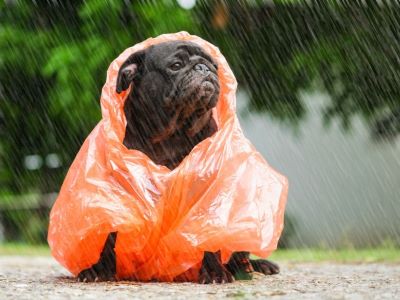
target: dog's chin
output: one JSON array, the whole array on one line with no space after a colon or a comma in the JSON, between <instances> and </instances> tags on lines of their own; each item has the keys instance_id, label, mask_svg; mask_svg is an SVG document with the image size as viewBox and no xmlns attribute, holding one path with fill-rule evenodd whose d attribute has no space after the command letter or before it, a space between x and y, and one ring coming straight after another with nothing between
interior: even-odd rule
<instances>
[{"instance_id":1,"label":"dog's chin","mask_svg":"<svg viewBox=\"0 0 400 300\"><path fill-rule=\"evenodd\" d=\"M199 96L200 96L200 101L199 105L204 107L208 109L207 110L212 108L215 106L218 99L219 89L219 87L217 87L210 81L205 81L201 84Z\"/></svg>"}]
</instances>

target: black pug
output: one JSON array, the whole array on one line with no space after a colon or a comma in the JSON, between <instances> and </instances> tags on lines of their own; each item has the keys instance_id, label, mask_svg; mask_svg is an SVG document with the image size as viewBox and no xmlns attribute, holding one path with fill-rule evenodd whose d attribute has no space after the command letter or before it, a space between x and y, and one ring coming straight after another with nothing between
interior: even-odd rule
<instances>
[{"instance_id":1,"label":"black pug","mask_svg":"<svg viewBox=\"0 0 400 300\"><path fill-rule=\"evenodd\" d=\"M127 121L125 137L123 143L127 148L140 150L156 163L174 169L189 154L193 147L217 131L217 127L212 115L212 110L217 104L220 89L217 71L218 67L215 61L196 44L189 42L176 41L162 43L133 54L124 62L119 71L116 88L117 93L127 90L132 83L133 87L124 104L124 110ZM222 264L219 251L214 253L205 251L199 276L199 283L221 283L234 281L234 277L240 273L249 274L254 271L266 274L275 274L279 272L279 267L275 264L266 260L250 260L248 252L235 252L226 265ZM109 234L98 263L80 273L78 279L84 281L114 280L116 271L116 259L114 250L117 232Z\"/></svg>"}]
</instances>

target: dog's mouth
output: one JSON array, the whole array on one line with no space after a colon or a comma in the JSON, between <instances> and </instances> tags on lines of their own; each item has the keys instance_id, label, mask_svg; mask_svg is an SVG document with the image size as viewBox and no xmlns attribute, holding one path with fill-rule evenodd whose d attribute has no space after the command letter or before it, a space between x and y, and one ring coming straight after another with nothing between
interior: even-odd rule
<instances>
[{"instance_id":1,"label":"dog's mouth","mask_svg":"<svg viewBox=\"0 0 400 300\"><path fill-rule=\"evenodd\" d=\"M178 127L182 127L188 118L193 118L199 117L211 109L216 105L218 99L219 91L219 84L211 78L197 78L192 81L187 93L183 95L181 99L177 100L177 104L180 109L180 115L177 123Z\"/></svg>"}]
</instances>

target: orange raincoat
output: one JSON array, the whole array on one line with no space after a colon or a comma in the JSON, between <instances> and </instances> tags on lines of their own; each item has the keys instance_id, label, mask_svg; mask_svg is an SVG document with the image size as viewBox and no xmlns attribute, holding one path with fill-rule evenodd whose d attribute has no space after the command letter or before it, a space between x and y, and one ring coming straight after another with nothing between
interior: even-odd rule
<instances>
[{"instance_id":1,"label":"orange raincoat","mask_svg":"<svg viewBox=\"0 0 400 300\"><path fill-rule=\"evenodd\" d=\"M97 262L109 232L118 232L116 244L117 279L134 278L145 281L155 279L169 282L182 273L192 274L194 281L205 251L221 251L223 262L227 262L233 251L248 251L260 257L266 257L275 249L283 227L283 220L288 188L287 179L271 168L244 136L236 116L235 107L236 80L224 57L216 47L200 38L184 32L167 34L152 38L127 49L110 64L101 97L102 119L87 138L70 168L51 212L48 239L52 254L62 265L75 275ZM119 67L133 53L155 44L174 40L182 40L194 42L202 47L217 61L221 90L214 116L218 126L217 132L194 147L188 156L173 170L156 164L140 151L127 149L122 142L125 134L126 120L123 110L124 102L129 90L120 94L116 94L116 81Z\"/></svg>"}]
</instances>

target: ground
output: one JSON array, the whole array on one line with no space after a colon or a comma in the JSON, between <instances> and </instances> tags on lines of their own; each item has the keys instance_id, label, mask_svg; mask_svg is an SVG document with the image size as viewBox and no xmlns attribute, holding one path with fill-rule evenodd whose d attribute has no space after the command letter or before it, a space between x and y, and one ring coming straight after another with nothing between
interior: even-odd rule
<instances>
[{"instance_id":1,"label":"ground","mask_svg":"<svg viewBox=\"0 0 400 300\"><path fill-rule=\"evenodd\" d=\"M237 281L231 284L219 285L203 285L188 283L181 284L124 282L112 283L79 283L73 278L49 256L8 256L2 255L0 259L0 299L49 299L68 298L99 299L105 298L122 299L184 299L192 298L199 299L215 299L222 298L247 299L272 297L276 299L393 299L400 296L400 264L395 262L385 263L349 263L327 262L280 262L282 273L272 276L257 275L252 281Z\"/></svg>"}]
</instances>

